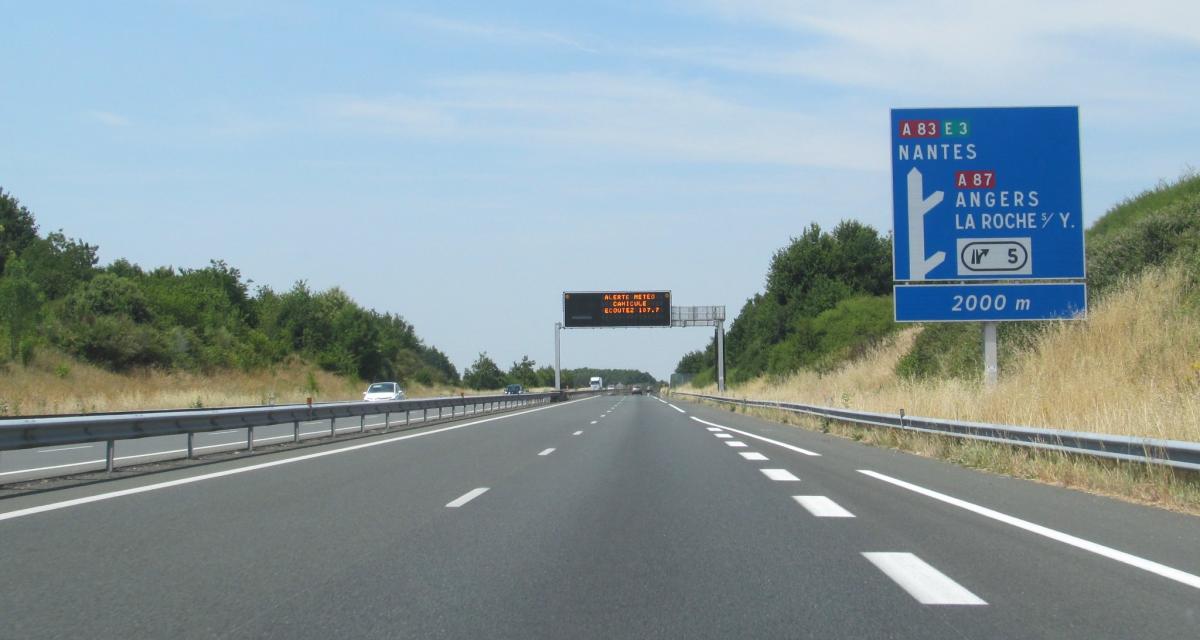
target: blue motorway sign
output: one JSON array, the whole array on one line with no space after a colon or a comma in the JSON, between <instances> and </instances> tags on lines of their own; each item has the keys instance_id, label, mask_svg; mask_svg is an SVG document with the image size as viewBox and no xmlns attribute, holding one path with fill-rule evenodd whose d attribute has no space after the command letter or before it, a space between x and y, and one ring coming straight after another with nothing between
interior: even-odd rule
<instances>
[{"instance_id":1,"label":"blue motorway sign","mask_svg":"<svg viewBox=\"0 0 1200 640\"><path fill-rule=\"evenodd\" d=\"M894 220L894 279L899 282L985 280L1081 279L1085 277L1078 112L1076 107L1031 107L1025 108L900 109L891 111Z\"/></svg>"},{"instance_id":2,"label":"blue motorway sign","mask_svg":"<svg viewBox=\"0 0 1200 640\"><path fill-rule=\"evenodd\" d=\"M1078 319L1086 313L1086 286L1081 283L1006 283L1002 284L902 284L894 287L895 321L900 322L1006 321L1021 320Z\"/></svg>"}]
</instances>

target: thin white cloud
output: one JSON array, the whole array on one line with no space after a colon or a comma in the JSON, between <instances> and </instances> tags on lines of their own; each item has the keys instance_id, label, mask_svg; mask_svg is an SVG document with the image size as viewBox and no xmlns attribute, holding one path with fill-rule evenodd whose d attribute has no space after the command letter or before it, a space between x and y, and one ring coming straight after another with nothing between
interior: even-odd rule
<instances>
[{"instance_id":1,"label":"thin white cloud","mask_svg":"<svg viewBox=\"0 0 1200 640\"><path fill-rule=\"evenodd\" d=\"M598 49L576 38L553 31L515 27L501 24L465 21L426 14L403 12L394 12L390 15L397 25L472 39L515 45L561 46L589 53L597 53Z\"/></svg>"},{"instance_id":2,"label":"thin white cloud","mask_svg":"<svg viewBox=\"0 0 1200 640\"><path fill-rule=\"evenodd\" d=\"M344 97L327 101L324 113L340 124L352 124L385 133L409 135L447 135L465 139L500 141L510 144L551 146L578 153L596 152L688 162L757 164L879 170L883 161L872 147L878 143L861 124L872 116L839 105L818 111L787 110L754 104L747 99L726 95L710 84L674 81L655 76L594 73L512 74L472 76L443 80L418 97Z\"/></svg>"},{"instance_id":3,"label":"thin white cloud","mask_svg":"<svg viewBox=\"0 0 1200 640\"><path fill-rule=\"evenodd\" d=\"M427 101L400 96L377 98L354 96L336 96L319 101L317 111L329 121L342 125L362 127L389 134L424 135L444 135L454 132L457 128L454 116L450 111L436 104Z\"/></svg>"},{"instance_id":4,"label":"thin white cloud","mask_svg":"<svg viewBox=\"0 0 1200 640\"><path fill-rule=\"evenodd\" d=\"M111 128L122 128L131 126L132 122L126 117L112 112L100 110L90 110L85 113L85 116L92 121Z\"/></svg>"},{"instance_id":5,"label":"thin white cloud","mask_svg":"<svg viewBox=\"0 0 1200 640\"><path fill-rule=\"evenodd\" d=\"M800 2L777 0L707 0L706 9L725 21L791 34L795 43L770 46L662 48L656 54L738 72L797 76L849 90L872 90L911 106L930 104L1002 104L1057 103L1088 105L1103 113L1175 115L1190 111L1199 97L1200 71L1193 62L1200 51L1200 1L1148 0L1134 4L1112 0L1073 2L1049 0L1012 0L1004 3L951 0Z\"/></svg>"}]
</instances>

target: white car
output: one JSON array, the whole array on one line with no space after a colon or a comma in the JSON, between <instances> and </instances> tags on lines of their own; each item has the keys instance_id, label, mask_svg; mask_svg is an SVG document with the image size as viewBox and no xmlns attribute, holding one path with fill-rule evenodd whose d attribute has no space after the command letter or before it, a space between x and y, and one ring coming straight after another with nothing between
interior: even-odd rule
<instances>
[{"instance_id":1,"label":"white car","mask_svg":"<svg viewBox=\"0 0 1200 640\"><path fill-rule=\"evenodd\" d=\"M396 382L375 382L370 385L363 395L364 401L395 401L404 399L404 392Z\"/></svg>"}]
</instances>

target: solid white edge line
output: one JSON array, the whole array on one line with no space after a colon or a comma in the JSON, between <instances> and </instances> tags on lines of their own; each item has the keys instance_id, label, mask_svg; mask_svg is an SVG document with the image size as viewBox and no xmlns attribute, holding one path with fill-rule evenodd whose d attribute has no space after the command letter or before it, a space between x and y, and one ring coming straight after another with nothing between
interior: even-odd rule
<instances>
[{"instance_id":1,"label":"solid white edge line","mask_svg":"<svg viewBox=\"0 0 1200 640\"><path fill-rule=\"evenodd\" d=\"M1200 589L1200 576L1177 569L1040 525L913 484L872 471L859 469L860 473L925 496L1056 541L1075 547L1195 588Z\"/></svg>"},{"instance_id":2,"label":"solid white edge line","mask_svg":"<svg viewBox=\"0 0 1200 640\"><path fill-rule=\"evenodd\" d=\"M456 499L445 505L446 508L459 508L490 489L487 487L480 487L470 491Z\"/></svg>"},{"instance_id":3,"label":"solid white edge line","mask_svg":"<svg viewBox=\"0 0 1200 640\"><path fill-rule=\"evenodd\" d=\"M95 446L95 443L90 443L88 444L84 444L72 446L48 449L41 449L35 450L39 453L50 453L89 448Z\"/></svg>"},{"instance_id":4,"label":"solid white edge line","mask_svg":"<svg viewBox=\"0 0 1200 640\"><path fill-rule=\"evenodd\" d=\"M548 448L538 453L538 456L546 456L555 451L557 449L553 448Z\"/></svg>"},{"instance_id":5,"label":"solid white edge line","mask_svg":"<svg viewBox=\"0 0 1200 640\"><path fill-rule=\"evenodd\" d=\"M740 456L747 460L758 461L765 461L769 460L766 456L758 452L739 452Z\"/></svg>"},{"instance_id":6,"label":"solid white edge line","mask_svg":"<svg viewBox=\"0 0 1200 640\"><path fill-rule=\"evenodd\" d=\"M820 457L821 454L799 447L754 434L704 420L693 416L688 416L693 420L703 424L728 430L739 434L766 442L809 456Z\"/></svg>"},{"instance_id":7,"label":"solid white edge line","mask_svg":"<svg viewBox=\"0 0 1200 640\"><path fill-rule=\"evenodd\" d=\"M964 605L971 606L986 605L986 602L912 553L894 552L863 552L863 556L919 602L928 605Z\"/></svg>"},{"instance_id":8,"label":"solid white edge line","mask_svg":"<svg viewBox=\"0 0 1200 640\"><path fill-rule=\"evenodd\" d=\"M215 472L115 491L92 495L79 498L0 513L0 521L102 501L167 488L195 483L207 480L315 459L346 452L354 451L455 430L504 419L507 419L588 400L589 398L551 404L524 411L504 414L470 422L436 429L420 433L403 435L332 449Z\"/></svg>"},{"instance_id":9,"label":"solid white edge line","mask_svg":"<svg viewBox=\"0 0 1200 640\"><path fill-rule=\"evenodd\" d=\"M799 495L792 496L794 500L808 511L812 515L816 517L829 518L854 518L855 516L851 513L826 496L806 496Z\"/></svg>"},{"instance_id":10,"label":"solid white edge line","mask_svg":"<svg viewBox=\"0 0 1200 640\"><path fill-rule=\"evenodd\" d=\"M771 468L766 469L759 469L766 477L774 481L792 481L797 482L801 480L789 471L785 469Z\"/></svg>"}]
</instances>

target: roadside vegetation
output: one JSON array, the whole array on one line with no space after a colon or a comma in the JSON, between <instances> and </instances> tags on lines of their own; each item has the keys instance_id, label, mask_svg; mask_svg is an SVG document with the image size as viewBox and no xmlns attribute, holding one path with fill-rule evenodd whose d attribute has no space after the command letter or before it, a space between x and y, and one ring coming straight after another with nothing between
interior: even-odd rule
<instances>
[{"instance_id":1,"label":"roadside vegetation","mask_svg":"<svg viewBox=\"0 0 1200 640\"><path fill-rule=\"evenodd\" d=\"M142 267L122 259L98 267L97 246L54 232L41 234L33 214L11 195L0 189L0 414L259 403L273 394L280 401L355 397L363 380L397 380L414 389L454 388L460 376L443 352L425 344L403 317L362 308L338 288L314 292L302 280L283 293L251 283L235 268L217 259L204 268Z\"/></svg>"},{"instance_id":2,"label":"roadside vegetation","mask_svg":"<svg viewBox=\"0 0 1200 640\"><path fill-rule=\"evenodd\" d=\"M550 366L537 367L536 362L524 355L519 362L513 362L507 372L503 371L493 359L484 352L463 372L463 385L473 390L487 390L500 389L510 384L519 384L528 389L546 388L553 389L555 380L554 368ZM647 372L628 369L604 369L579 368L561 370L561 383L564 388L587 388L592 376L601 376L607 384L657 384L655 378Z\"/></svg>"},{"instance_id":3,"label":"roadside vegetation","mask_svg":"<svg viewBox=\"0 0 1200 640\"><path fill-rule=\"evenodd\" d=\"M1000 382L991 390L982 384L981 330L978 324L897 325L890 321L891 297L880 296L889 316L884 323L868 311L842 326L870 325L852 341L798 342L797 331L785 331L770 347L802 350L785 356L798 364L783 372L751 362L758 375L730 377L733 396L783 400L874 411L936 417L1194 441L1200 438L1200 177L1190 173L1120 204L1088 230L1089 313L1086 321L1001 324ZM787 416L789 421L874 443L906 449L1004 473L1133 498L1181 510L1200 512L1200 483L1195 474L1145 469L1140 465L1104 463L1055 454L927 436L889 433ZM701 369L696 388L715 390L709 369ZM707 364L706 355L688 354L679 369L696 368L695 362ZM812 326L803 315L781 323L789 327ZM747 361L730 364L744 373ZM810 242L800 237L791 246ZM768 292L776 274L768 276Z\"/></svg>"}]
</instances>

